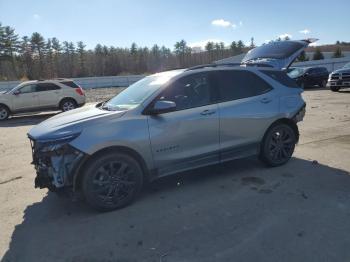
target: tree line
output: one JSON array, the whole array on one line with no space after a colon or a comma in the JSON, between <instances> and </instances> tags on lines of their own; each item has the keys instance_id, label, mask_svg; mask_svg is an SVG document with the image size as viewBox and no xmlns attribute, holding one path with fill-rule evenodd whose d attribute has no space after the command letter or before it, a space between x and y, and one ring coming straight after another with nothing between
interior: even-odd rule
<instances>
[{"instance_id":1,"label":"tree line","mask_svg":"<svg viewBox=\"0 0 350 262\"><path fill-rule=\"evenodd\" d=\"M19 36L12 27L4 26L0 22L0 80L33 79L43 79L59 77L76 77L99 76L134 74L144 74L208 63L245 52L249 49L241 40L232 42L230 46L226 46L223 42L219 43L209 42L205 45L205 50L200 50L189 47L184 39L175 43L173 50L164 46L153 45L151 48L138 46L135 42L128 48L124 48L97 44L94 49L87 49L85 44L81 41L76 43L65 41L61 42L56 37L45 39L40 33L35 32L30 36L19 37Z\"/></svg>"},{"instance_id":2,"label":"tree line","mask_svg":"<svg viewBox=\"0 0 350 262\"><path fill-rule=\"evenodd\" d=\"M138 46L135 42L131 44L130 48L126 48L97 44L94 49L87 49L85 44L81 41L76 43L65 41L62 42L55 37L46 39L40 33L35 32L30 36L26 36L20 37L15 31L15 29L9 26L3 26L0 22L0 80L35 79L42 79L62 77L68 77L106 76L115 75L138 74L147 74L177 68L184 68L201 64L205 64L249 51L250 49L255 47L254 38L252 37L249 45L245 45L242 40L234 41L229 45L222 43L208 42L203 50L196 48L192 48L183 40L176 42L173 49L155 44L151 48ZM323 59L322 53L318 47L313 55L313 59ZM341 51L338 47L333 57L342 57ZM303 52L298 61L305 61L309 59ZM288 36L284 39L277 39L274 41L289 40Z\"/></svg>"}]
</instances>

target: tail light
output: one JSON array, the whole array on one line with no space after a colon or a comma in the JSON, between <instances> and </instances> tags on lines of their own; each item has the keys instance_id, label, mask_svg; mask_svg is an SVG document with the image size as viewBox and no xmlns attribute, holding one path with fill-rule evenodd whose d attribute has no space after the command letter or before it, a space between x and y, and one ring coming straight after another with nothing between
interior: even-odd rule
<instances>
[{"instance_id":1,"label":"tail light","mask_svg":"<svg viewBox=\"0 0 350 262\"><path fill-rule=\"evenodd\" d=\"M82 88L80 87L79 87L75 89L76 93L77 93L82 96L84 95L84 92Z\"/></svg>"}]
</instances>

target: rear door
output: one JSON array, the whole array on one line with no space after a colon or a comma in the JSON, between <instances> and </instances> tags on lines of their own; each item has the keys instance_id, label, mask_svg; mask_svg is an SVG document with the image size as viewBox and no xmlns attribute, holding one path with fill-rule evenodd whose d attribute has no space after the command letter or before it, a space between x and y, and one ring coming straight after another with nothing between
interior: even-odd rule
<instances>
[{"instance_id":1,"label":"rear door","mask_svg":"<svg viewBox=\"0 0 350 262\"><path fill-rule=\"evenodd\" d=\"M279 100L275 97L273 88L266 82L254 73L246 70L224 70L216 72L216 76L220 93L219 113L220 119L220 143L221 159L224 161L250 155L256 154L260 142L268 126L275 120L279 110Z\"/></svg>"},{"instance_id":2,"label":"rear door","mask_svg":"<svg viewBox=\"0 0 350 262\"><path fill-rule=\"evenodd\" d=\"M26 111L35 109L40 107L39 102L38 95L36 91L36 84L28 84L16 90L15 94L13 94L13 100L14 110L17 111Z\"/></svg>"},{"instance_id":3,"label":"rear door","mask_svg":"<svg viewBox=\"0 0 350 262\"><path fill-rule=\"evenodd\" d=\"M196 73L179 79L169 86L160 94L156 100L172 101L176 103L176 111L155 115L148 116L149 132L154 162L161 176L192 168L219 162L219 129L218 106L213 99L210 82L206 73Z\"/></svg>"},{"instance_id":4,"label":"rear door","mask_svg":"<svg viewBox=\"0 0 350 262\"><path fill-rule=\"evenodd\" d=\"M37 86L37 92L40 106L49 108L52 107L57 107L62 95L61 96L62 92L61 87L53 83L38 83Z\"/></svg>"},{"instance_id":5,"label":"rear door","mask_svg":"<svg viewBox=\"0 0 350 262\"><path fill-rule=\"evenodd\" d=\"M243 59L241 64L252 65L267 65L279 69L287 69L308 45L313 42L317 41L317 39L307 39L309 40L291 41L277 41L266 44L255 48L249 51Z\"/></svg>"}]
</instances>

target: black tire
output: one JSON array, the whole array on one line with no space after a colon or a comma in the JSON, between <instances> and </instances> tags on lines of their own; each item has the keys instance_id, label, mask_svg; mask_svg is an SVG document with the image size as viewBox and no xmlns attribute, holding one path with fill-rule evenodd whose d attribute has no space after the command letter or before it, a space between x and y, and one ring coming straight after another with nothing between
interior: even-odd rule
<instances>
[{"instance_id":1,"label":"black tire","mask_svg":"<svg viewBox=\"0 0 350 262\"><path fill-rule=\"evenodd\" d=\"M335 86L332 86L330 87L331 91L336 92L337 92L341 89L340 88Z\"/></svg>"},{"instance_id":2,"label":"black tire","mask_svg":"<svg viewBox=\"0 0 350 262\"><path fill-rule=\"evenodd\" d=\"M260 154L260 158L263 162L269 166L273 167L283 165L289 161L294 151L297 140L295 132L291 126L287 124L282 123L278 123L269 128L264 136L261 146Z\"/></svg>"},{"instance_id":3,"label":"black tire","mask_svg":"<svg viewBox=\"0 0 350 262\"><path fill-rule=\"evenodd\" d=\"M4 120L8 119L9 115L10 117L10 112L8 108L6 106L2 105L0 105L0 121L4 121Z\"/></svg>"},{"instance_id":4,"label":"black tire","mask_svg":"<svg viewBox=\"0 0 350 262\"><path fill-rule=\"evenodd\" d=\"M322 80L322 82L318 85L322 88L326 88L327 84L327 80Z\"/></svg>"},{"instance_id":5,"label":"black tire","mask_svg":"<svg viewBox=\"0 0 350 262\"><path fill-rule=\"evenodd\" d=\"M60 103L60 110L63 112L69 111L74 109L77 108L77 103L74 99L70 98L67 98L63 99Z\"/></svg>"},{"instance_id":6,"label":"black tire","mask_svg":"<svg viewBox=\"0 0 350 262\"><path fill-rule=\"evenodd\" d=\"M143 183L143 172L139 163L132 157L126 154L110 152L100 156L90 162L84 170L82 181L82 192L87 203L94 208L100 211L110 211L124 207L132 203L135 198L141 190Z\"/></svg>"}]
</instances>

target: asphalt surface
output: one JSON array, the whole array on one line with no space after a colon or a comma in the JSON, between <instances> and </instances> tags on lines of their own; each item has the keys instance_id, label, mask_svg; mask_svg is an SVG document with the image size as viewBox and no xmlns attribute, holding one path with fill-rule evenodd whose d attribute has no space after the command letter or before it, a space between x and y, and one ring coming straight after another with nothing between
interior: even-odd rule
<instances>
[{"instance_id":1,"label":"asphalt surface","mask_svg":"<svg viewBox=\"0 0 350 262\"><path fill-rule=\"evenodd\" d=\"M300 125L301 138L293 158L287 165L276 168L267 168L255 158L245 159L177 175L159 180L147 186L134 204L124 209L108 213L95 212L82 202L59 198L54 194L33 187L34 169L30 164L31 154L29 142L25 133L34 125L53 114L17 117L0 124L0 256L3 261L141 261L248 261L350 261L350 90L339 93L316 89L304 92L304 97L307 102L307 111L305 119Z\"/></svg>"}]
</instances>

